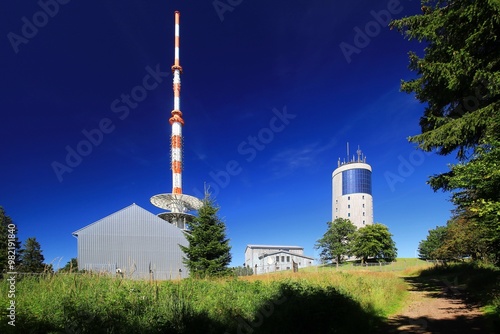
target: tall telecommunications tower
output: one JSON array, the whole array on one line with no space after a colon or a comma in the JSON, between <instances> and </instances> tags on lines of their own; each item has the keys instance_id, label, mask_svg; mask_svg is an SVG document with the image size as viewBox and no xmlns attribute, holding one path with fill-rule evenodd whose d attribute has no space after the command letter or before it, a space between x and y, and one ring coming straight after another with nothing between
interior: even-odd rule
<instances>
[{"instance_id":1,"label":"tall telecommunications tower","mask_svg":"<svg viewBox=\"0 0 500 334\"><path fill-rule=\"evenodd\" d=\"M184 122L180 108L180 94L181 88L180 75L182 71L179 60L179 47L180 43L179 30L180 12L175 11L175 50L174 65L172 66L173 78L174 105L169 122L171 126L171 163L173 187L172 193L155 195L150 199L152 204L158 207L170 211L161 213L157 216L184 230L186 229L186 224L195 217L189 211L197 210L202 206L202 202L198 198L191 196L182 194L182 129Z\"/></svg>"}]
</instances>

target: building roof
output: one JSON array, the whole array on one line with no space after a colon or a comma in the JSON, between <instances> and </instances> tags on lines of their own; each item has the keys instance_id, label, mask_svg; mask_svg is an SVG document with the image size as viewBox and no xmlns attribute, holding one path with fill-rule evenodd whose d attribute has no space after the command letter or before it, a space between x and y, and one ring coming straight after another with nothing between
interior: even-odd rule
<instances>
[{"instance_id":1,"label":"building roof","mask_svg":"<svg viewBox=\"0 0 500 334\"><path fill-rule=\"evenodd\" d=\"M134 203L103 218L80 229L71 234L76 237L81 234L98 233L102 233L103 225L108 225L115 226L114 231L120 234L124 231L125 227L129 226L131 222L139 222L142 224L159 224L172 231L176 235L182 235L182 231L176 227L143 208ZM103 229L109 230L109 228L105 228Z\"/></svg>"},{"instance_id":2,"label":"building roof","mask_svg":"<svg viewBox=\"0 0 500 334\"><path fill-rule=\"evenodd\" d=\"M299 246L295 246L279 245L258 245L248 244L246 248L252 248L271 249L298 249L303 250L304 248Z\"/></svg>"},{"instance_id":3,"label":"building roof","mask_svg":"<svg viewBox=\"0 0 500 334\"><path fill-rule=\"evenodd\" d=\"M292 253L285 251L277 251L277 252L261 254L263 255L259 256L259 259L261 259L268 256L274 256L278 254L286 254L292 256L304 258L312 260L314 260L314 258L307 256L299 254Z\"/></svg>"}]
</instances>

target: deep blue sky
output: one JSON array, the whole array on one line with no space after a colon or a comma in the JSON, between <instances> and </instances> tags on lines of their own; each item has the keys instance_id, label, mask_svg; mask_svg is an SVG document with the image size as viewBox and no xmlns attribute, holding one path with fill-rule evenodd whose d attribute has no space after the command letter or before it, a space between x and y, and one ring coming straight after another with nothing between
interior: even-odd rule
<instances>
[{"instance_id":1,"label":"deep blue sky","mask_svg":"<svg viewBox=\"0 0 500 334\"><path fill-rule=\"evenodd\" d=\"M346 141L353 149L360 145L373 169L374 219L390 227L401 257L414 257L419 241L425 238L429 229L446 223L452 207L446 194L433 192L426 183L428 176L445 170L455 158L421 154L406 138L420 132L418 121L424 109L413 96L399 92L400 80L414 76L408 69L408 50L422 51L421 44L409 42L383 24L387 17L381 14L378 24L373 13L384 10L394 18L419 13L419 1L306 1L220 0L231 8L218 14L212 1L150 0L94 1L60 0L58 11L51 5L52 17L40 13L41 5L27 0L0 3L2 107L0 203L18 226L21 240L34 236L40 241L47 262L62 266L76 254L77 241L70 233L134 203L154 213L161 212L148 201L152 195L171 191L168 120L173 103L172 74L159 74L157 82L148 78L146 96L142 96L145 77L152 71L169 72L173 61L174 10L181 10L181 63L183 67L181 105L186 123L184 130L184 194L201 195L204 182L210 183L232 244L233 265L241 265L246 244L287 244L304 246L307 255L318 257L312 245L322 236L331 217L331 173L346 154ZM66 165L67 148L92 150L58 176L54 170L54 162ZM82 147L86 132L94 133L100 127L107 132L90 147ZM340 45L357 47L356 52L346 57ZM133 92L140 102L121 100ZM222 179L221 172L229 167L233 175ZM358 31L368 29L369 36L363 40ZM39 26L35 32L27 26L35 20ZM287 112L285 122L274 118ZM221 176L218 185L213 175ZM258 137L255 145L249 137Z\"/></svg>"}]
</instances>

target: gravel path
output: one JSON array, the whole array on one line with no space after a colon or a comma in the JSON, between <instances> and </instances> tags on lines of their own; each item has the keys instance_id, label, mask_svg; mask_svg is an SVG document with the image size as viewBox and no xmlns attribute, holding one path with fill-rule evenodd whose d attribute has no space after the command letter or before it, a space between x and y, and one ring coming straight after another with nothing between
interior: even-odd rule
<instances>
[{"instance_id":1,"label":"gravel path","mask_svg":"<svg viewBox=\"0 0 500 334\"><path fill-rule=\"evenodd\" d=\"M472 304L467 302L466 295L462 289L445 280L441 281L435 279L431 280L424 280L413 278L406 279L410 286L410 295L407 305L398 313L392 316L388 320L388 325L381 333L430 333L435 334L440 333L444 334L453 333L493 333L486 330L484 318L478 306Z\"/></svg>"}]
</instances>

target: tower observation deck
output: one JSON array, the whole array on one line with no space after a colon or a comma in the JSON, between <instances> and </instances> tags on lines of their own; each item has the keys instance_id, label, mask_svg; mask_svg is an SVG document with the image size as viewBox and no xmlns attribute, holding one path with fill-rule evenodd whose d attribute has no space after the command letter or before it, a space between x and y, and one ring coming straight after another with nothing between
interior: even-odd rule
<instances>
[{"instance_id":1,"label":"tower observation deck","mask_svg":"<svg viewBox=\"0 0 500 334\"><path fill-rule=\"evenodd\" d=\"M338 218L344 218L348 219L358 228L360 228L373 223L373 208L372 185L372 169L370 165L366 163L366 158L358 146L357 157L350 158L348 152L348 158L342 162L339 157L338 166L332 173L332 221Z\"/></svg>"},{"instance_id":2,"label":"tower observation deck","mask_svg":"<svg viewBox=\"0 0 500 334\"><path fill-rule=\"evenodd\" d=\"M180 76L182 72L182 68L180 65L179 55L180 43L180 14L177 10L175 13L175 36L174 65L172 66L173 78L174 105L169 122L171 126L171 158L172 180L172 193L154 195L150 200L153 205L168 211L157 215L161 218L184 230L186 229L186 224L190 222L195 217L189 212L199 209L202 205L202 201L195 197L187 195L182 193L183 145L182 129L184 125L184 121L180 107L180 99L181 83Z\"/></svg>"}]
</instances>

